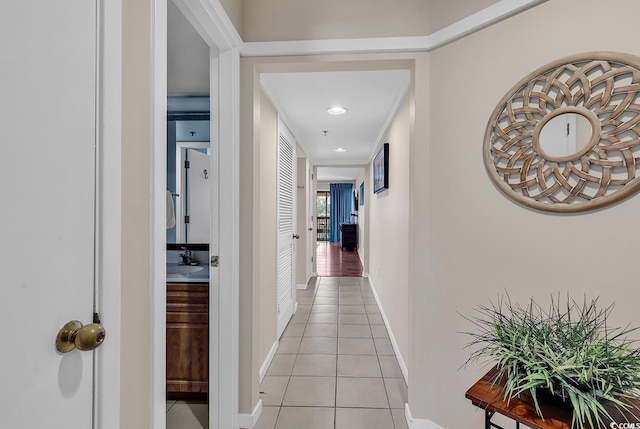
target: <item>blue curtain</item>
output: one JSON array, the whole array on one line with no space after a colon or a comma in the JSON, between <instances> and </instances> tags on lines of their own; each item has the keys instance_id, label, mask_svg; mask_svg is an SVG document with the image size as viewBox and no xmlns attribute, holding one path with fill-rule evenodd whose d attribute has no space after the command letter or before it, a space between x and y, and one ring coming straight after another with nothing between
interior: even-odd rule
<instances>
[{"instance_id":1,"label":"blue curtain","mask_svg":"<svg viewBox=\"0 0 640 429\"><path fill-rule=\"evenodd\" d=\"M346 183L341 183L337 184L330 184L330 203L331 207L330 214L330 242L339 242L341 237L340 224L345 223L351 223L351 219L353 195L352 184Z\"/></svg>"}]
</instances>

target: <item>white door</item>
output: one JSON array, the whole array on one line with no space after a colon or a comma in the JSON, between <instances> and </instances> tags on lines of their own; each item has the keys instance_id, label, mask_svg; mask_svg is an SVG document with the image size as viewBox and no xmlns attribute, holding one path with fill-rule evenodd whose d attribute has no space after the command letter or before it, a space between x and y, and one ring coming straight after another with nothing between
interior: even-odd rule
<instances>
[{"instance_id":1,"label":"white door","mask_svg":"<svg viewBox=\"0 0 640 429\"><path fill-rule=\"evenodd\" d=\"M187 171L187 192L184 194L186 198L186 212L189 217L189 222L186 226L186 231L189 243L209 243L210 237L210 221L209 217L210 207L210 185L212 178L212 170L210 164L210 156L196 149L187 149L187 158L189 161L189 167Z\"/></svg>"},{"instance_id":2,"label":"white door","mask_svg":"<svg viewBox=\"0 0 640 429\"><path fill-rule=\"evenodd\" d=\"M94 299L94 167L96 137L96 2L89 0L23 0L4 2L0 16L0 76L2 148L0 156L0 182L3 186L0 219L2 291L0 302L0 334L5 340L0 361L0 428L60 428L87 429L93 426L93 352L72 351L63 355L55 350L55 336L66 322L76 319L86 324L92 322Z\"/></svg>"},{"instance_id":3,"label":"white door","mask_svg":"<svg viewBox=\"0 0 640 429\"><path fill-rule=\"evenodd\" d=\"M278 124L277 184L277 260L276 264L277 284L277 335L279 339L293 314L295 302L294 296L295 284L295 251L294 247L295 221L295 197L296 157L295 140L284 124L279 119Z\"/></svg>"},{"instance_id":4,"label":"white door","mask_svg":"<svg viewBox=\"0 0 640 429\"><path fill-rule=\"evenodd\" d=\"M176 242L183 243L208 243L209 239L210 183L212 169L209 164L214 162L211 156L200 152L214 153L210 148L210 142L180 142L176 143L176 188L177 192L175 208L176 222ZM194 239L192 234L194 229L196 234Z\"/></svg>"}]
</instances>

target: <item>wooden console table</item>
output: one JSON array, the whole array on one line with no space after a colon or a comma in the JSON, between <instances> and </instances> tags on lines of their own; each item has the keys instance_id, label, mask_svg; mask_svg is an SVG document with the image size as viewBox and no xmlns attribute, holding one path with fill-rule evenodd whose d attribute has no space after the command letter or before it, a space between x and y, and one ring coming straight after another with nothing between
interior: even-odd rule
<instances>
[{"instance_id":1,"label":"wooden console table","mask_svg":"<svg viewBox=\"0 0 640 429\"><path fill-rule=\"evenodd\" d=\"M544 419L537 415L531 396L526 392L517 397L512 398L509 404L503 399L503 386L501 382L492 383L492 378L496 372L495 367L466 391L465 397L474 405L485 410L485 429L504 429L491 421L491 418L497 413L505 416L515 421L517 429L522 424L534 429L571 429L572 412L552 404L539 402ZM640 419L630 414L622 414L612 407L606 407L616 423L640 423ZM640 401L635 400L631 402L640 408ZM606 422L608 429L611 422ZM635 413L640 415L640 411Z\"/></svg>"}]
</instances>

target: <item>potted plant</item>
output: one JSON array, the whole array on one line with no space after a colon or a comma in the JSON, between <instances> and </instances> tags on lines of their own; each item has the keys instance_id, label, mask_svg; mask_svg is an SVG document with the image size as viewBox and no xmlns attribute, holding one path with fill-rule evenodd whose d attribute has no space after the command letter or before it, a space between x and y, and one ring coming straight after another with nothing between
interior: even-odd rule
<instances>
[{"instance_id":1,"label":"potted plant","mask_svg":"<svg viewBox=\"0 0 640 429\"><path fill-rule=\"evenodd\" d=\"M507 294L488 306L478 306L476 316L464 317L475 325L477 332L465 332L472 338L467 347L475 349L465 364L474 361L492 362L496 364L497 372L493 380L504 380L504 397L507 402L525 392L530 393L538 415L544 419L540 406L541 395L549 394L573 409L572 427L605 427L605 419L613 420L604 405L609 405L634 416L640 415L640 409L627 399L639 397L640 389L640 352L625 336L638 328L612 328L607 324L613 305L600 309L596 299L578 303L567 298L566 303L561 303L559 298L552 298L548 309L543 308L532 299L525 307L512 303Z\"/></svg>"}]
</instances>

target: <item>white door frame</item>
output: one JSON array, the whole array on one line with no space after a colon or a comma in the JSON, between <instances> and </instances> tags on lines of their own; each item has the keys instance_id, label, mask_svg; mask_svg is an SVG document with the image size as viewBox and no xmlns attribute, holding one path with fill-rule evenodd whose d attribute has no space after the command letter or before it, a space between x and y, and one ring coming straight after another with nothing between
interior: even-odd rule
<instances>
[{"instance_id":1,"label":"white door frame","mask_svg":"<svg viewBox=\"0 0 640 429\"><path fill-rule=\"evenodd\" d=\"M99 97L97 122L98 160L98 179L101 186L98 196L97 222L99 226L98 237L98 255L100 267L108 267L98 272L99 295L96 300L102 320L108 335L106 343L95 351L95 378L97 382L94 428L101 429L115 428L120 426L120 404L121 302L121 177L122 173L121 166L122 136L121 129L122 96L122 0L98 1L100 7L99 36L102 40L100 47L98 70Z\"/></svg>"},{"instance_id":2,"label":"white door frame","mask_svg":"<svg viewBox=\"0 0 640 429\"><path fill-rule=\"evenodd\" d=\"M209 394L210 429L238 428L238 376L239 246L239 52L237 48L242 42L219 2L205 0L154 0L153 55L154 138L152 159L154 216L152 220L152 267L154 290L152 301L152 360L151 379L152 411L151 420L153 429L165 429L166 358L165 354L166 332L166 269L165 265L166 231L165 205L166 192L166 75L167 1L173 1L180 10L210 47L211 105L210 121L212 142L217 142L219 160L218 173L218 188L211 193L219 202L219 208L212 202L212 209L218 211L219 224L226 226L219 229L218 248L210 245L210 254L219 256L219 268L210 268L210 333Z\"/></svg>"}]
</instances>

